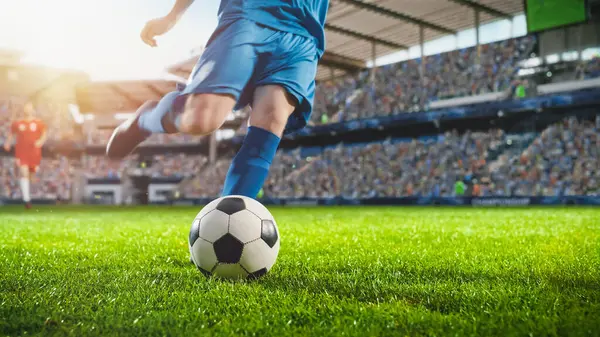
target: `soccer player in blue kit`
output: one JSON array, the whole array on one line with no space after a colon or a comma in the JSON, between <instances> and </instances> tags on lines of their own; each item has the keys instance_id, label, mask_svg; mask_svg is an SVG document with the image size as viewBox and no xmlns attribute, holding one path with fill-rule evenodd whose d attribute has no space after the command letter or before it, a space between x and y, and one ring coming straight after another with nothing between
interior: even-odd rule
<instances>
[{"instance_id":1,"label":"soccer player in blue kit","mask_svg":"<svg viewBox=\"0 0 600 337\"><path fill-rule=\"evenodd\" d=\"M240 195L255 198L264 183L281 138L283 134L297 130L305 126L311 114L314 96L317 64L325 49L324 26L329 0L221 0L218 15L218 25L184 87L167 94L159 101L148 101L139 108L134 117L116 128L107 146L107 155L115 160L123 158L152 133L175 133L179 132L197 135L210 134L219 128L231 112L249 104L251 108L248 132L239 151L231 163L221 195ZM169 31L194 0L177 0L172 9L165 17L149 21L142 31L141 38L147 45L156 46L155 37Z\"/></svg>"}]
</instances>

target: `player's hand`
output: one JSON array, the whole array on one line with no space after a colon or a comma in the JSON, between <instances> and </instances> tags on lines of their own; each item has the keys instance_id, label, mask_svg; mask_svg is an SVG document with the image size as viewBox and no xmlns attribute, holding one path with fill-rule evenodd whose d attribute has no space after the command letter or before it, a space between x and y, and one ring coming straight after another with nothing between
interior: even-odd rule
<instances>
[{"instance_id":1,"label":"player's hand","mask_svg":"<svg viewBox=\"0 0 600 337\"><path fill-rule=\"evenodd\" d=\"M9 152L11 148L11 144L7 142L5 143L4 143L3 147L6 152Z\"/></svg>"},{"instance_id":2,"label":"player's hand","mask_svg":"<svg viewBox=\"0 0 600 337\"><path fill-rule=\"evenodd\" d=\"M43 142L39 141L36 141L34 145L35 145L36 148L41 148L43 146Z\"/></svg>"},{"instance_id":3,"label":"player's hand","mask_svg":"<svg viewBox=\"0 0 600 337\"><path fill-rule=\"evenodd\" d=\"M156 47L157 45L155 38L156 37L164 34L173 28L177 20L172 17L166 16L164 17L158 18L148 21L144 27L140 35L143 42L152 47Z\"/></svg>"}]
</instances>

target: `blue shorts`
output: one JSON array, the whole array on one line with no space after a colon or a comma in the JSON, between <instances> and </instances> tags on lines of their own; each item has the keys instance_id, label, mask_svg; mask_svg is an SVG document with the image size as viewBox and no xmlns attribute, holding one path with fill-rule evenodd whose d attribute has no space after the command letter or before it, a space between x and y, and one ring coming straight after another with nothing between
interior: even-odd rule
<instances>
[{"instance_id":1,"label":"blue shorts","mask_svg":"<svg viewBox=\"0 0 600 337\"><path fill-rule=\"evenodd\" d=\"M312 111L318 58L317 43L312 39L286 32L274 30L247 19L238 19L225 23L221 23L209 40L205 49L189 77L186 87L182 90L182 94L209 93L231 94L237 101L236 110L252 104L255 88L264 85L281 85L296 101L296 109L288 120L285 133L293 132L302 128L306 125Z\"/></svg>"}]
</instances>

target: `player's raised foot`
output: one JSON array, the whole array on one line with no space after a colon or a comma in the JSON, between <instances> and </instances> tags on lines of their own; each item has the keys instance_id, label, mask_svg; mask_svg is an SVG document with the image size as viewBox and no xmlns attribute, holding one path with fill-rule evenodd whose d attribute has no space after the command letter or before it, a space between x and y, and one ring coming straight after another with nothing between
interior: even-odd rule
<instances>
[{"instance_id":1,"label":"player's raised foot","mask_svg":"<svg viewBox=\"0 0 600 337\"><path fill-rule=\"evenodd\" d=\"M25 205L25 209L31 209L32 207L32 206L31 202L26 202Z\"/></svg>"},{"instance_id":2,"label":"player's raised foot","mask_svg":"<svg viewBox=\"0 0 600 337\"><path fill-rule=\"evenodd\" d=\"M133 151L136 147L150 136L151 132L145 130L139 127L138 122L140 116L154 108L158 102L154 101L147 101L136 111L135 116L124 122L115 129L108 143L106 150L107 156L112 159L123 159Z\"/></svg>"}]
</instances>

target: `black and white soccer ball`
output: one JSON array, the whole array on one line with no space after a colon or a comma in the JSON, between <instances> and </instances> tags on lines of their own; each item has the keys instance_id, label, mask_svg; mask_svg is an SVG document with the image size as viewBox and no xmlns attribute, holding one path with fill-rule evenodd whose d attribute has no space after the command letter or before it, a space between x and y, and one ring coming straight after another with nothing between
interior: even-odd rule
<instances>
[{"instance_id":1,"label":"black and white soccer ball","mask_svg":"<svg viewBox=\"0 0 600 337\"><path fill-rule=\"evenodd\" d=\"M243 196L228 196L214 200L203 208L198 214L192 224L189 237L189 243L191 258L194 263L202 273L208 276L213 275L224 278L254 278L262 276L270 270L276 261L280 246L280 239L278 230L275 220L266 207L256 200Z\"/></svg>"}]
</instances>

